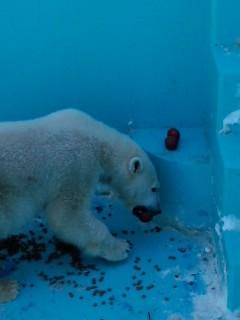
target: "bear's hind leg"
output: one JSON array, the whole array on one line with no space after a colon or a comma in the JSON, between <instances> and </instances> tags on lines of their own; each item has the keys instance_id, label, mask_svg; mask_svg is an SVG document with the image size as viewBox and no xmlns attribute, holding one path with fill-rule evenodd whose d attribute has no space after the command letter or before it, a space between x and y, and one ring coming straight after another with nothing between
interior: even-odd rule
<instances>
[{"instance_id":1,"label":"bear's hind leg","mask_svg":"<svg viewBox=\"0 0 240 320\"><path fill-rule=\"evenodd\" d=\"M3 279L5 280L0 280L0 303L6 303L15 300L19 293L19 286L17 281L7 280Z\"/></svg>"},{"instance_id":2,"label":"bear's hind leg","mask_svg":"<svg viewBox=\"0 0 240 320\"><path fill-rule=\"evenodd\" d=\"M49 225L55 233L57 237L64 241L72 244L83 250L87 254L92 256L101 257L110 261L118 261L126 259L128 257L129 249L129 245L127 241L113 237L106 225L93 216L89 210L84 209L90 206L80 206L73 197L67 197L69 198L55 200L53 204L49 205L47 211Z\"/></svg>"}]
</instances>

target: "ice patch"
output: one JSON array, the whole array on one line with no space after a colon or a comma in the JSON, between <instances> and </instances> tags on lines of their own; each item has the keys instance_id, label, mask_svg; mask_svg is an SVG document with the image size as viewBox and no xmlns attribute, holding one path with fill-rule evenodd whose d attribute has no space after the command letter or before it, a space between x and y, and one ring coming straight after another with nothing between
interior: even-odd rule
<instances>
[{"instance_id":1,"label":"ice patch","mask_svg":"<svg viewBox=\"0 0 240 320\"><path fill-rule=\"evenodd\" d=\"M221 228L219 224L217 223L215 226L215 230L217 235L220 237L221 237Z\"/></svg>"},{"instance_id":2,"label":"ice patch","mask_svg":"<svg viewBox=\"0 0 240 320\"><path fill-rule=\"evenodd\" d=\"M211 252L211 248L210 247L206 247L205 250L206 253L210 253Z\"/></svg>"},{"instance_id":3,"label":"ice patch","mask_svg":"<svg viewBox=\"0 0 240 320\"><path fill-rule=\"evenodd\" d=\"M193 307L192 320L235 320L240 319L238 313L234 313L230 312L227 308L227 291L225 286L221 278L219 267L218 263L216 259L209 259L209 265L202 266L203 270L203 278L206 285L206 294L196 295L193 298Z\"/></svg>"},{"instance_id":4,"label":"ice patch","mask_svg":"<svg viewBox=\"0 0 240 320\"><path fill-rule=\"evenodd\" d=\"M240 219L236 218L234 215L230 215L222 217L221 221L223 222L222 230L225 231L240 231Z\"/></svg>"},{"instance_id":5,"label":"ice patch","mask_svg":"<svg viewBox=\"0 0 240 320\"><path fill-rule=\"evenodd\" d=\"M228 311L226 307L226 300L224 296L219 296L215 294L212 292L208 291L205 295L200 295L196 297L194 297L193 302L194 307L193 320L207 320L205 319L212 320L235 320L240 319L238 314Z\"/></svg>"},{"instance_id":6,"label":"ice patch","mask_svg":"<svg viewBox=\"0 0 240 320\"><path fill-rule=\"evenodd\" d=\"M165 278L166 277L173 272L171 269L167 269L162 271L161 270L161 274L160 272L162 278Z\"/></svg>"},{"instance_id":7,"label":"ice patch","mask_svg":"<svg viewBox=\"0 0 240 320\"><path fill-rule=\"evenodd\" d=\"M220 135L222 133L227 134L231 132L232 130L232 126L238 124L240 124L240 109L237 110L232 112L225 117L223 121L223 128L219 131Z\"/></svg>"},{"instance_id":8,"label":"ice patch","mask_svg":"<svg viewBox=\"0 0 240 320\"><path fill-rule=\"evenodd\" d=\"M215 231L219 238L223 237L222 236L222 230L220 224L221 223L216 223L215 227ZM219 220L221 221L222 214L219 208L217 208L217 212Z\"/></svg>"}]
</instances>

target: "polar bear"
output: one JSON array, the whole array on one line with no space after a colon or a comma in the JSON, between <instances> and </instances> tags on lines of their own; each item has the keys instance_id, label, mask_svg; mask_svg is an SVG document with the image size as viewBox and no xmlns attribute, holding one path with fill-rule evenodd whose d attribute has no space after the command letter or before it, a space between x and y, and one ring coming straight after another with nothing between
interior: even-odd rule
<instances>
[{"instance_id":1,"label":"polar bear","mask_svg":"<svg viewBox=\"0 0 240 320\"><path fill-rule=\"evenodd\" d=\"M126 135L94 119L81 111L68 109L53 113L44 117L32 120L0 123L0 238L8 237L33 218L35 214L44 210L49 225L57 237L76 246L91 256L101 257L110 261L119 261L127 258L129 251L129 245L127 241L113 237L105 224L97 219L91 212L91 200L99 180L107 181L109 185L128 208L132 210L137 206L143 206L153 211L159 211L159 183L155 169L145 152L133 141ZM15 298L17 292L16 283L3 281L0 285L0 289L4 287L5 295L0 300L9 300Z\"/></svg>"}]
</instances>

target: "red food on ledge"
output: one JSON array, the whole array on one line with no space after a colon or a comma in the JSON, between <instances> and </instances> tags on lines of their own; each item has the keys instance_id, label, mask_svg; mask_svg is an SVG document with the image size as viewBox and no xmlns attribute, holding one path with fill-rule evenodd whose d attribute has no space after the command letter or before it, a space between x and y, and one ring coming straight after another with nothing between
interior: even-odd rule
<instances>
[{"instance_id":1,"label":"red food on ledge","mask_svg":"<svg viewBox=\"0 0 240 320\"><path fill-rule=\"evenodd\" d=\"M177 149L179 140L176 137L172 136L168 136L167 138L166 136L165 142L165 146L167 149L173 151L171 150L175 150Z\"/></svg>"},{"instance_id":2,"label":"red food on ledge","mask_svg":"<svg viewBox=\"0 0 240 320\"><path fill-rule=\"evenodd\" d=\"M180 133L179 130L175 128L172 128L168 130L167 135L167 136L176 137L179 141L180 137Z\"/></svg>"}]
</instances>

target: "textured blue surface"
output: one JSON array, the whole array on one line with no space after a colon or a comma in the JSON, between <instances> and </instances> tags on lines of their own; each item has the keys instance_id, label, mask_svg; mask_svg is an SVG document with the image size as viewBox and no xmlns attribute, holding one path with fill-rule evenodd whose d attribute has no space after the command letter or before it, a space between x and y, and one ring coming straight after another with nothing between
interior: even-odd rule
<instances>
[{"instance_id":1,"label":"textured blue surface","mask_svg":"<svg viewBox=\"0 0 240 320\"><path fill-rule=\"evenodd\" d=\"M86 267L81 271L71 266L71 260L68 256L53 260L50 264L46 263L48 255L53 252L53 244L48 245L39 262L20 262L15 271L10 273L12 278L18 279L22 285L21 294L15 302L0 307L0 319L5 320L15 319L24 320L55 319L64 320L77 318L87 320L112 320L115 316L118 320L131 319L156 320L163 319L191 320L194 316L193 300L201 294L205 294L208 289L214 292L218 290L218 285L215 281L214 250L208 234L194 235L187 236L183 233L169 230L162 230L155 224L139 224L133 216L118 204L111 205L112 201L103 200L96 202L97 208L96 215L103 219L118 236L129 240L134 244L130 257L126 262L114 264L101 261L82 259L86 263L94 263L96 270ZM51 233L46 234L40 226L41 221L37 220L32 228L34 235L27 233L30 239L34 238L40 243L47 243L52 237ZM18 255L13 255L8 261L7 268L17 260ZM44 282L41 272L48 276L48 280ZM207 274L212 283L206 283L205 278ZM37 240L39 236L44 236L42 240ZM56 281L54 277L63 277ZM206 247L211 249L206 253Z\"/></svg>"}]
</instances>

